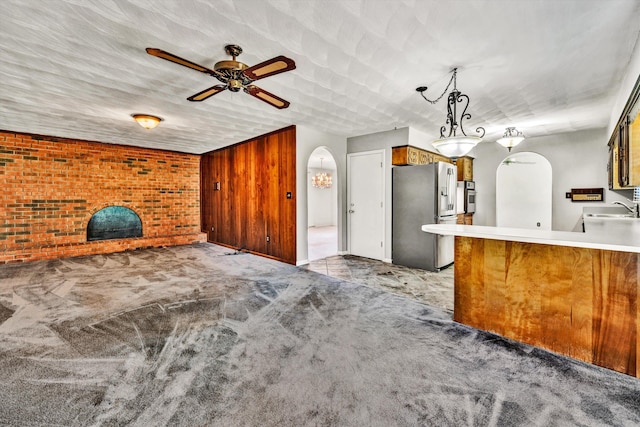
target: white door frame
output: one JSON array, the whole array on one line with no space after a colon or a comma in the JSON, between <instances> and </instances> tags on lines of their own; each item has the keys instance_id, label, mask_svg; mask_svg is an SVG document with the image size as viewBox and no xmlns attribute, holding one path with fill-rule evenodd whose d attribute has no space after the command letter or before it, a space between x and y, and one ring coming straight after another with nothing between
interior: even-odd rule
<instances>
[{"instance_id":1,"label":"white door frame","mask_svg":"<svg viewBox=\"0 0 640 427\"><path fill-rule=\"evenodd\" d=\"M336 233L335 237L336 241L336 251L331 255L343 255L348 252L340 251L340 237L343 227L341 223L342 221L342 216L340 215L341 205L340 201L341 185L341 181L342 177L339 174L338 162L331 149L326 146L322 145L314 148L307 160L307 172L310 172L310 164L312 157L319 150L325 151L335 166L335 170L331 172L333 175L332 190L332 202L335 204L331 213L336 216ZM306 180L307 190L307 213L307 231L309 227L309 222L311 198L311 179L308 175ZM307 260L311 261L309 254L309 248L311 241L307 237Z\"/></svg>"},{"instance_id":2,"label":"white door frame","mask_svg":"<svg viewBox=\"0 0 640 427\"><path fill-rule=\"evenodd\" d=\"M385 150L383 149L374 150L352 153L347 153L347 240L347 251L351 255L352 241L351 231L352 233L351 216L349 212L351 205L351 181L352 177L351 164L351 158L359 156L377 154L381 154L381 160L382 164L381 169L382 179L380 191L380 198L382 202L381 211L381 220L380 241L382 242L382 246L380 249L380 257L377 259L384 261L385 257L387 243L385 238L386 234L386 217L385 212L386 208L385 204L386 184Z\"/></svg>"}]
</instances>

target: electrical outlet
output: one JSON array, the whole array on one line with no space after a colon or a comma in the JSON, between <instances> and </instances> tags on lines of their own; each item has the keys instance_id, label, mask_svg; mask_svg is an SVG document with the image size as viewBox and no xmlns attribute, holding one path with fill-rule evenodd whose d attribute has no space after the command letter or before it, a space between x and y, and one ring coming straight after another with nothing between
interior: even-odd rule
<instances>
[{"instance_id":1,"label":"electrical outlet","mask_svg":"<svg viewBox=\"0 0 640 427\"><path fill-rule=\"evenodd\" d=\"M214 226L212 226L211 229L212 232L214 232Z\"/></svg>"},{"instance_id":2,"label":"electrical outlet","mask_svg":"<svg viewBox=\"0 0 640 427\"><path fill-rule=\"evenodd\" d=\"M266 242L270 242L270 236L266 236Z\"/></svg>"}]
</instances>

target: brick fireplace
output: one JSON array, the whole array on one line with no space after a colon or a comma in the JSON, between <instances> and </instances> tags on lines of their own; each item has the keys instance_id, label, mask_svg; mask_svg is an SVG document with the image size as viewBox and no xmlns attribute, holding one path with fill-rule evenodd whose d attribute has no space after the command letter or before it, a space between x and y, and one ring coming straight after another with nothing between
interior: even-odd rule
<instances>
[{"instance_id":1,"label":"brick fireplace","mask_svg":"<svg viewBox=\"0 0 640 427\"><path fill-rule=\"evenodd\" d=\"M206 241L206 236L200 232L199 169L200 156L166 151L44 136L0 131L0 263L17 262L82 255L115 252L145 247L168 246ZM112 206L120 206L135 212L144 226L140 236L123 238L119 236L106 240L88 240L87 229L93 214Z\"/></svg>"}]
</instances>

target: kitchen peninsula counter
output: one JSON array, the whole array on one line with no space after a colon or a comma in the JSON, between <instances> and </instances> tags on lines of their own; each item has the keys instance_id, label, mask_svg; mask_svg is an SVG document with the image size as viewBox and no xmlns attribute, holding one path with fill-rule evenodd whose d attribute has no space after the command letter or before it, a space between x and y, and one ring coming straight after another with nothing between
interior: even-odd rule
<instances>
[{"instance_id":1,"label":"kitchen peninsula counter","mask_svg":"<svg viewBox=\"0 0 640 427\"><path fill-rule=\"evenodd\" d=\"M423 232L455 236L454 287L454 320L461 323L634 376L640 377L640 249L640 221L631 219L624 227L603 228L596 233L585 233L458 225L422 225Z\"/></svg>"},{"instance_id":2,"label":"kitchen peninsula counter","mask_svg":"<svg viewBox=\"0 0 640 427\"><path fill-rule=\"evenodd\" d=\"M449 235L498 240L576 247L640 253L640 220L633 218L618 220L616 226L604 224L598 232L590 233L513 228L470 225L451 225L431 224L422 226L422 231L443 235ZM628 226L623 228L619 226L620 222L627 220Z\"/></svg>"}]
</instances>

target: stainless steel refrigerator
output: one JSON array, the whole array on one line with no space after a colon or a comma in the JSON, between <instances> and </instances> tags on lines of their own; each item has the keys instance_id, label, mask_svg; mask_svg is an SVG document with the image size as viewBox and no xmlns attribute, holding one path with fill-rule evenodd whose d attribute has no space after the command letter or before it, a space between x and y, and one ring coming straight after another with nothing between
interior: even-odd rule
<instances>
[{"instance_id":1,"label":"stainless steel refrigerator","mask_svg":"<svg viewBox=\"0 0 640 427\"><path fill-rule=\"evenodd\" d=\"M421 226L425 224L456 224L457 174L456 166L445 162L439 162L418 166L395 166L392 170L393 177L392 186L392 264L437 271L453 263L454 253L454 237L431 234L422 231Z\"/></svg>"}]
</instances>

